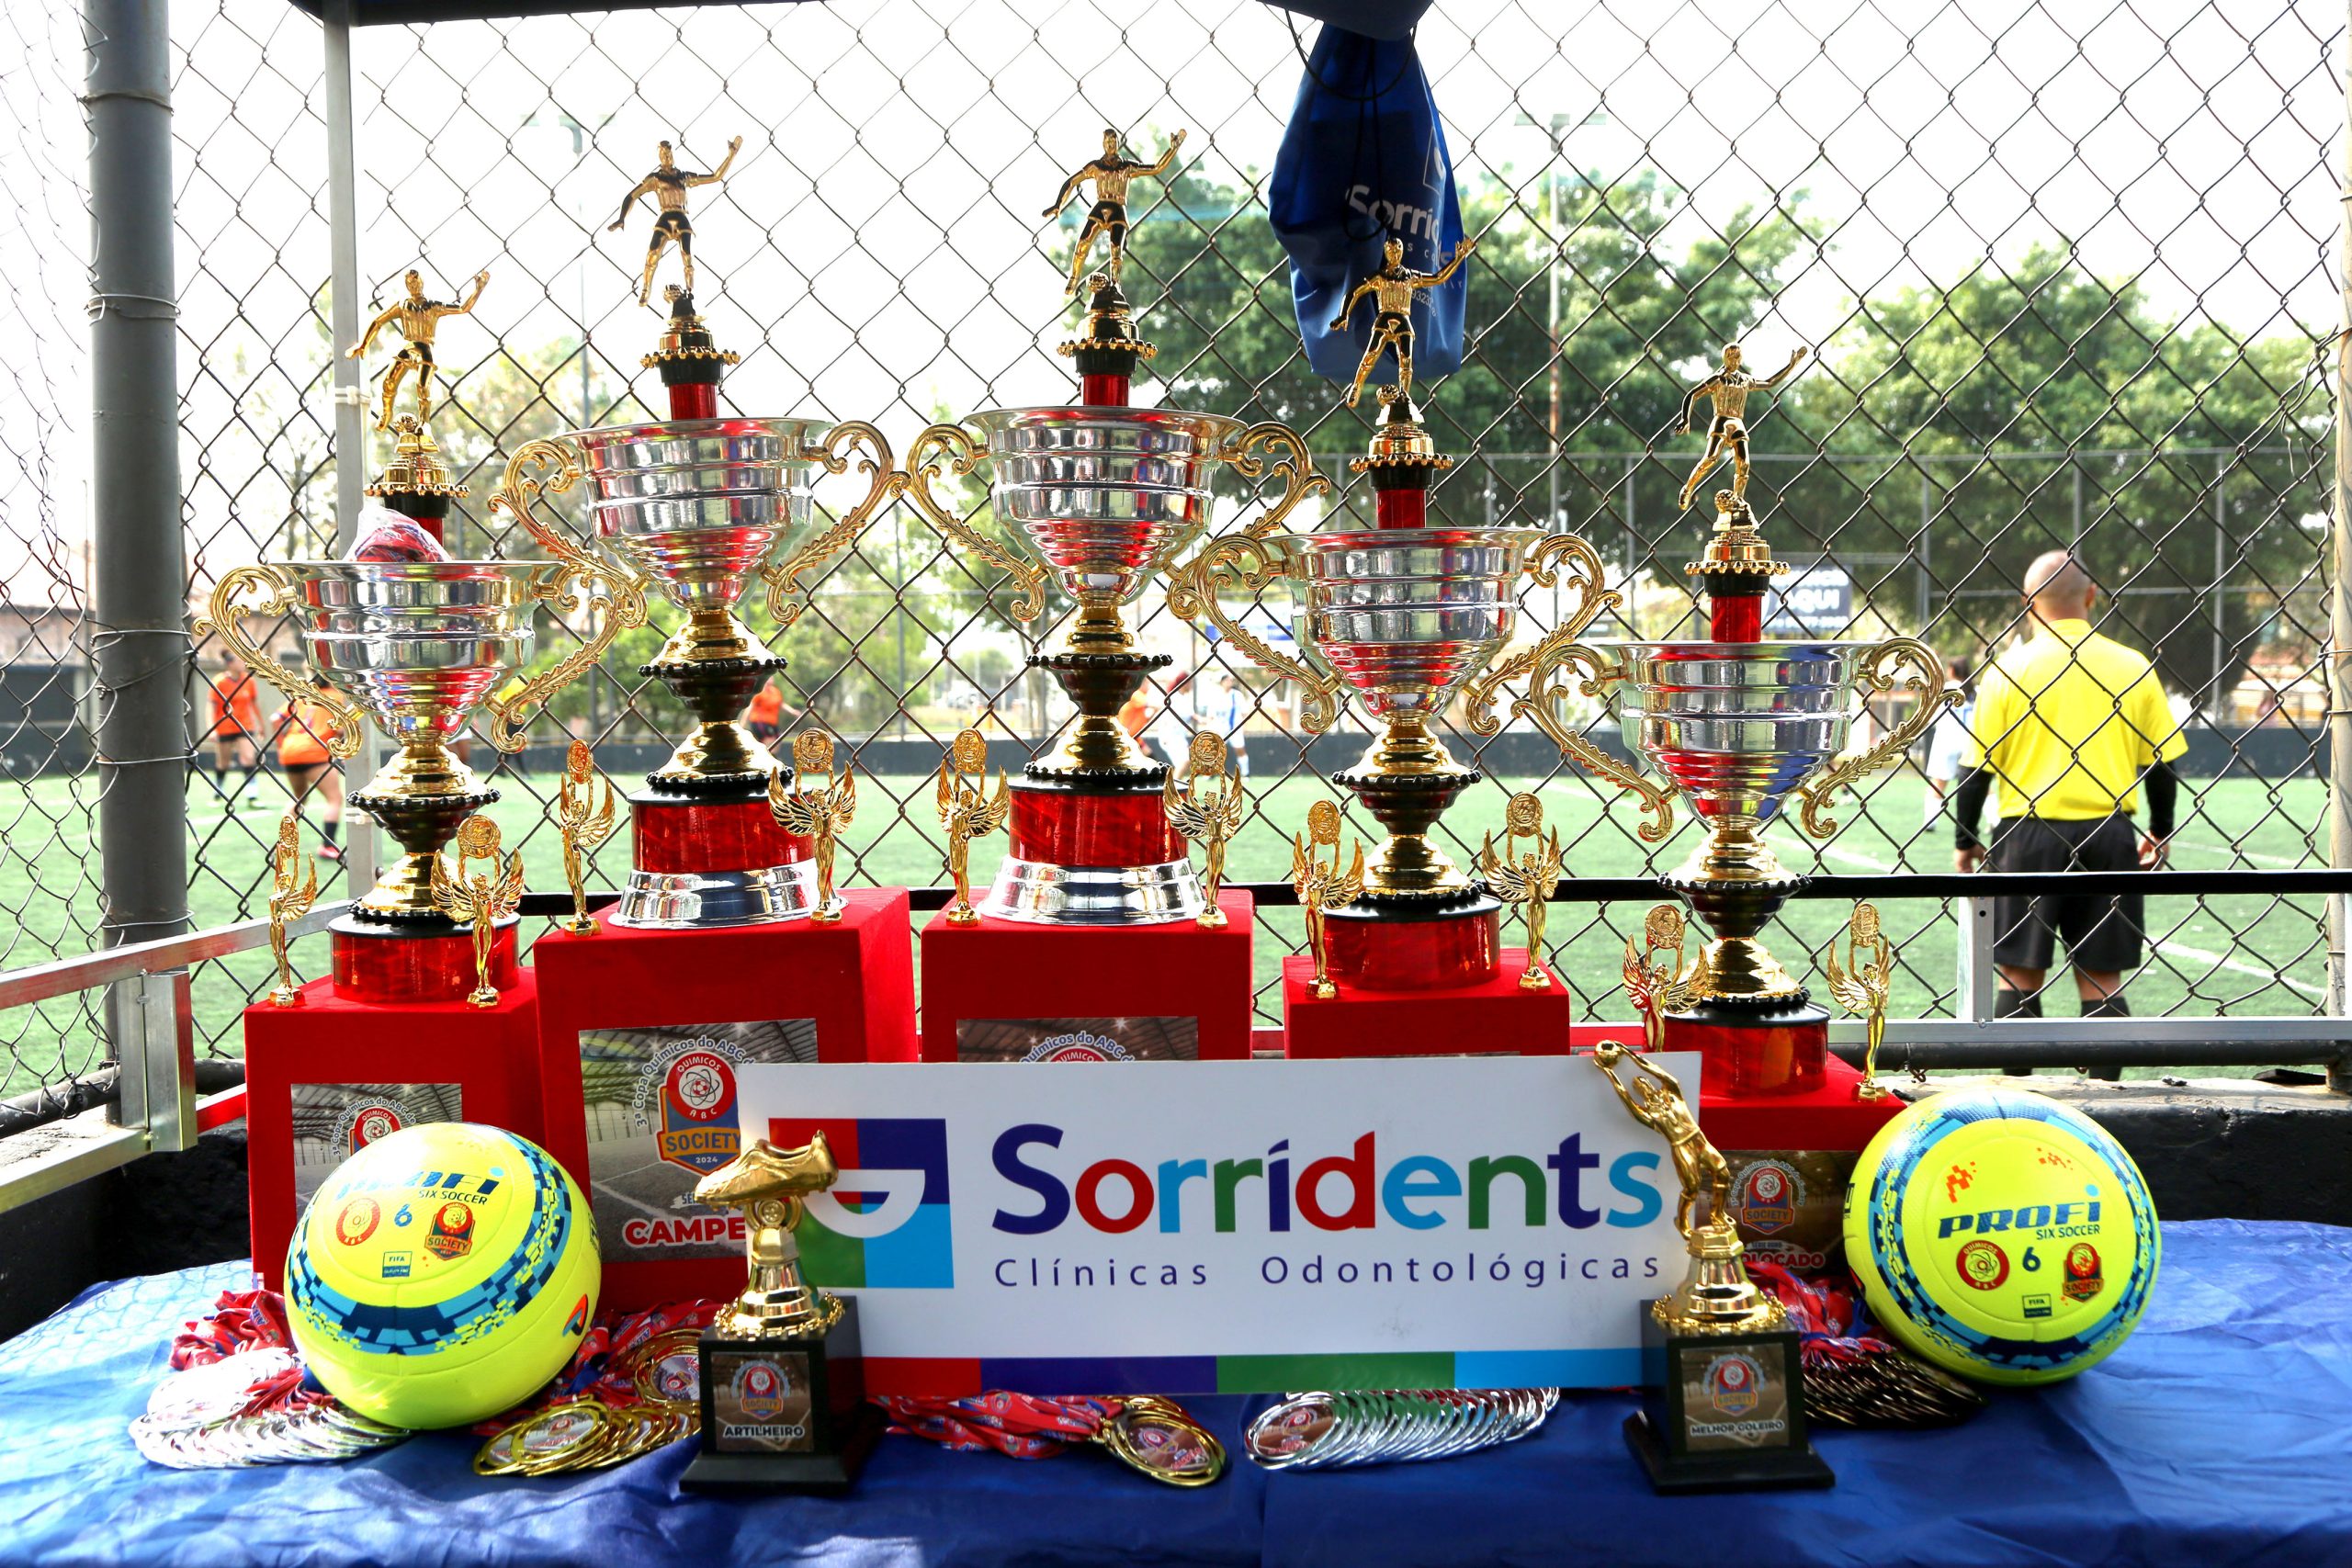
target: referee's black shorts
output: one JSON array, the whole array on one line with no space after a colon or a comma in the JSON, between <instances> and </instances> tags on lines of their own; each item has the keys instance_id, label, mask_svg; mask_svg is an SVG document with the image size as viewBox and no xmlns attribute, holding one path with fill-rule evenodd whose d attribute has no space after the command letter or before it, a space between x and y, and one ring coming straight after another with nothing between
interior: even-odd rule
<instances>
[{"instance_id":1,"label":"referee's black shorts","mask_svg":"<svg viewBox=\"0 0 2352 1568\"><path fill-rule=\"evenodd\" d=\"M2003 895L1995 900L1995 963L2016 967L2046 971L2052 964L2054 939L2063 939L2068 962L2077 969L2106 973L2137 968L2143 962L2143 897L2138 894L2092 896L2053 893L2027 897ZM2000 873L2118 872L2138 870L2138 837L2132 817L2120 814L2092 819L2005 818L1996 825L1989 851L1988 870Z\"/></svg>"}]
</instances>

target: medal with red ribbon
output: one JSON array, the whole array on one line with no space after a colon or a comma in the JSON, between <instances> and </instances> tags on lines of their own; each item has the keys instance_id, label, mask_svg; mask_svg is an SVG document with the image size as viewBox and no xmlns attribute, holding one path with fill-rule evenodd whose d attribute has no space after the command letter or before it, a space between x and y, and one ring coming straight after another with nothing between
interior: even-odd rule
<instances>
[{"instance_id":1,"label":"medal with red ribbon","mask_svg":"<svg viewBox=\"0 0 2352 1568\"><path fill-rule=\"evenodd\" d=\"M1050 1458L1085 1444L1099 1444L1138 1472L1165 1483L1186 1487L1208 1484L1225 1472L1226 1454L1220 1442L1176 1402L1154 1395L1042 1397L999 1390L967 1397L881 1396L875 1401L891 1418L890 1431L932 1440L958 1450L991 1450L1022 1460Z\"/></svg>"},{"instance_id":2,"label":"medal with red ribbon","mask_svg":"<svg viewBox=\"0 0 2352 1568\"><path fill-rule=\"evenodd\" d=\"M1855 1427L1927 1427L1953 1425L1971 1417L1987 1403L1971 1385L1910 1355L1877 1333L1859 1293L1849 1283L1801 1280L1781 1265L1750 1257L1746 1267L1756 1282L1781 1301L1800 1336L1802 1369L1808 1416L1826 1423Z\"/></svg>"}]
</instances>

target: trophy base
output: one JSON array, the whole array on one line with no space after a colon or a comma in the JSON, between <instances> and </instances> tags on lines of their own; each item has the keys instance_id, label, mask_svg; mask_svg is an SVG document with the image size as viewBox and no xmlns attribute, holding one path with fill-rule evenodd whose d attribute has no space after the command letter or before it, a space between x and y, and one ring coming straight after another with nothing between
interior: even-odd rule
<instances>
[{"instance_id":1,"label":"trophy base","mask_svg":"<svg viewBox=\"0 0 2352 1568\"><path fill-rule=\"evenodd\" d=\"M1645 1410L1628 1415L1623 1427L1627 1445L1643 1465L1655 1493L1668 1495L1784 1488L1826 1488L1835 1485L1835 1473L1809 1442L1800 1450L1782 1450L1740 1458L1675 1459Z\"/></svg>"},{"instance_id":2,"label":"trophy base","mask_svg":"<svg viewBox=\"0 0 2352 1568\"><path fill-rule=\"evenodd\" d=\"M1641 1409L1628 1418L1623 1428L1628 1445L1641 1460L1655 1490L1666 1494L1832 1485L1836 1478L1809 1442L1798 1332L1783 1325L1721 1334L1677 1332L1659 1320L1653 1303L1645 1304L1640 1319L1644 1371Z\"/></svg>"},{"instance_id":3,"label":"trophy base","mask_svg":"<svg viewBox=\"0 0 2352 1568\"><path fill-rule=\"evenodd\" d=\"M929 1061L1106 1059L1246 1059L1251 1055L1253 900L1248 893L1227 887L1217 898L1227 924L1206 929L1192 919L1154 923L1069 924L985 914L976 924L954 925L941 910L922 931L922 1059Z\"/></svg>"},{"instance_id":4,"label":"trophy base","mask_svg":"<svg viewBox=\"0 0 2352 1568\"><path fill-rule=\"evenodd\" d=\"M680 931L718 929L804 919L813 912L817 899L817 877L814 863L804 861L758 870L677 874L632 870L610 922L624 929Z\"/></svg>"},{"instance_id":5,"label":"trophy base","mask_svg":"<svg viewBox=\"0 0 2352 1568\"><path fill-rule=\"evenodd\" d=\"M885 1427L881 1410L865 1402L855 1299L841 1297L842 1315L824 1336L741 1339L707 1328L699 1337L701 1423L697 1454L680 1476L680 1486L697 1491L842 1493L852 1485Z\"/></svg>"},{"instance_id":6,"label":"trophy base","mask_svg":"<svg viewBox=\"0 0 2352 1568\"><path fill-rule=\"evenodd\" d=\"M816 906L816 875L809 839L788 832L775 822L763 784L737 790L737 799L685 798L658 791L631 795L633 868L612 921L622 928L694 931L805 919Z\"/></svg>"},{"instance_id":7,"label":"trophy base","mask_svg":"<svg viewBox=\"0 0 2352 1568\"><path fill-rule=\"evenodd\" d=\"M1750 1004L1713 999L1696 1008L1663 1015L1665 1050L1697 1050L1704 1062L1702 1079L1708 1092L1735 1099L1809 1094L1826 1081L1828 1012L1802 995L1792 998Z\"/></svg>"},{"instance_id":8,"label":"trophy base","mask_svg":"<svg viewBox=\"0 0 2352 1568\"><path fill-rule=\"evenodd\" d=\"M1529 967L1523 949L1505 949L1497 973L1482 984L1408 992L1373 992L1342 987L1335 998L1314 996L1312 957L1295 955L1283 959L1283 1055L1294 1059L1454 1055L1566 1055L1571 1050L1572 996L1547 968L1536 967L1551 983L1543 989L1527 989L1519 983Z\"/></svg>"},{"instance_id":9,"label":"trophy base","mask_svg":"<svg viewBox=\"0 0 2352 1568\"><path fill-rule=\"evenodd\" d=\"M1809 1093L1739 1097L1715 1093L1710 1077L1703 1077L1699 1112L1702 1123L1730 1166L1733 1199L1731 1213L1749 1257L1775 1262L1803 1276L1837 1276L1843 1269L1845 1198L1859 1153L1905 1102L1893 1096L1872 1100L1859 1098L1860 1072L1833 1055L1826 1061L1822 1086Z\"/></svg>"},{"instance_id":10,"label":"trophy base","mask_svg":"<svg viewBox=\"0 0 2352 1568\"><path fill-rule=\"evenodd\" d=\"M244 1010L245 1106L250 1224L254 1267L270 1289L283 1289L286 1251L304 1206L342 1158L394 1130L424 1122L467 1121L503 1128L537 1142L542 1140L538 991L534 969L526 967L502 991L495 1008L479 1009L460 1001L378 1005L344 997L326 978L308 983L294 1009L259 1003Z\"/></svg>"},{"instance_id":11,"label":"trophy base","mask_svg":"<svg viewBox=\"0 0 2352 1568\"><path fill-rule=\"evenodd\" d=\"M1501 964L1501 901L1479 889L1443 899L1366 898L1326 913L1329 973L1338 986L1378 992L1414 992L1483 986L1496 979Z\"/></svg>"},{"instance_id":12,"label":"trophy base","mask_svg":"<svg viewBox=\"0 0 2352 1568\"><path fill-rule=\"evenodd\" d=\"M1167 821L1162 789L1163 769L1146 778L1024 777L1010 785L1009 859L1072 868L1153 867L1187 858L1187 842Z\"/></svg>"},{"instance_id":13,"label":"trophy base","mask_svg":"<svg viewBox=\"0 0 2352 1568\"><path fill-rule=\"evenodd\" d=\"M346 914L330 921L334 995L345 1001L382 1006L424 1005L463 1002L478 987L477 967L471 929L436 915L431 920L388 924ZM519 986L522 973L516 955L519 918L509 916L494 927L489 979L503 995Z\"/></svg>"},{"instance_id":14,"label":"trophy base","mask_svg":"<svg viewBox=\"0 0 2352 1568\"><path fill-rule=\"evenodd\" d=\"M698 1066L725 1080L745 1065L912 1060L916 1051L909 897L902 888L844 888L839 922L799 920L707 930L628 929L601 913L593 937L553 929L537 938L533 963L542 997L536 1048L546 1145L590 1197L603 1262L603 1303L620 1312L685 1298L729 1298L744 1287L742 1223L731 1213L694 1203L691 1193L702 1169L691 1162L730 1155L755 1131L738 1126L731 1089L707 1121L680 1112L684 1073ZM632 1100L644 1107L650 1126L628 1113Z\"/></svg>"}]
</instances>

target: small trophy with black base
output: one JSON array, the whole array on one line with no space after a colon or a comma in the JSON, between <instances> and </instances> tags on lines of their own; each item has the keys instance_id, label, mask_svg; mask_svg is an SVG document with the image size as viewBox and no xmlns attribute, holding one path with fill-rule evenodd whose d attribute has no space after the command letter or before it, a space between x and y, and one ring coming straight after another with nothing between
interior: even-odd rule
<instances>
[{"instance_id":1,"label":"small trophy with black base","mask_svg":"<svg viewBox=\"0 0 2352 1568\"><path fill-rule=\"evenodd\" d=\"M1593 1058L1634 1118L1667 1138L1681 1186L1676 1223L1687 1240L1691 1266L1684 1281L1669 1295L1652 1301L1643 1314L1644 1406L1624 1422L1625 1438L1659 1494L1832 1485L1836 1477L1808 1440L1798 1336L1781 1303L1749 1279L1730 1204L1732 1177L1723 1155L1705 1138L1675 1077L1615 1043L1602 1043ZM1620 1061L1632 1064L1630 1078L1617 1073Z\"/></svg>"},{"instance_id":2,"label":"small trophy with black base","mask_svg":"<svg viewBox=\"0 0 2352 1568\"><path fill-rule=\"evenodd\" d=\"M681 1485L700 1490L784 1491L838 1494L849 1489L883 1429L882 1414L865 1401L854 1301L812 1289L802 1276L795 1232L808 1194L831 1188L839 1173L824 1135L819 1132L805 1147L781 1151L762 1138L696 1185L696 1202L742 1211L752 1275L744 1290L699 1337L701 1423L698 1452L681 1477Z\"/></svg>"}]
</instances>

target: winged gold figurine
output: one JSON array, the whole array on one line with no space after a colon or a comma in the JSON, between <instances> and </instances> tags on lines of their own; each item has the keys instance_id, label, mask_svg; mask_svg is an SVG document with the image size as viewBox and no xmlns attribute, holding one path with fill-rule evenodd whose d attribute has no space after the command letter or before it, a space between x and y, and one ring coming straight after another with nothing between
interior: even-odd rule
<instances>
[{"instance_id":1,"label":"winged gold figurine","mask_svg":"<svg viewBox=\"0 0 2352 1568\"><path fill-rule=\"evenodd\" d=\"M1843 1008L1866 1021L1866 1045L1860 1082L1856 1087L1856 1098L1866 1101L1886 1099L1891 1092L1875 1077L1876 1058L1884 1035L1887 1009L1896 954L1882 933L1879 913L1870 902L1857 903L1847 930L1847 962L1841 965L1834 939L1825 956L1825 970L1831 993Z\"/></svg>"},{"instance_id":2,"label":"winged gold figurine","mask_svg":"<svg viewBox=\"0 0 2352 1568\"><path fill-rule=\"evenodd\" d=\"M844 768L837 777L834 772L835 745L830 735L811 728L796 737L792 748L795 787L786 791L781 771L771 778L768 799L774 818L786 831L811 838L818 881L817 902L810 918L819 924L839 922L843 906L834 892L834 859L840 830L853 822L856 803L854 773ZM822 781L812 787L811 778Z\"/></svg>"},{"instance_id":3,"label":"winged gold figurine","mask_svg":"<svg viewBox=\"0 0 2352 1568\"><path fill-rule=\"evenodd\" d=\"M1497 855L1490 832L1486 835L1478 861L1481 874L1497 896L1522 906L1528 932L1525 964L1518 986L1524 990L1549 989L1551 981L1542 964L1543 940L1548 897L1558 883L1563 850L1555 829L1547 834L1543 828L1541 801L1533 793L1513 794L1506 807L1506 840L1501 855ZM1531 840L1531 849L1522 852L1516 848L1521 836Z\"/></svg>"},{"instance_id":4,"label":"winged gold figurine","mask_svg":"<svg viewBox=\"0 0 2352 1568\"><path fill-rule=\"evenodd\" d=\"M1364 857L1361 840L1354 844L1351 867L1343 874L1340 871L1340 813L1333 802L1322 799L1310 807L1306 831L1294 838L1294 859L1291 876L1306 917L1306 931L1314 962L1313 996L1323 1000L1337 997L1337 988L1329 975L1327 911L1353 902L1363 894ZM1319 860L1319 851L1326 846L1333 851L1328 864Z\"/></svg>"},{"instance_id":5,"label":"winged gold figurine","mask_svg":"<svg viewBox=\"0 0 2352 1568\"><path fill-rule=\"evenodd\" d=\"M609 837L616 824L616 799L610 782L598 780L590 746L574 739L568 748L565 773L560 786L557 811L566 879L573 898L574 911L571 919L559 922L563 929L576 935L594 936L602 929L588 915L585 882L588 857ZM601 805L596 801L601 782Z\"/></svg>"},{"instance_id":6,"label":"winged gold figurine","mask_svg":"<svg viewBox=\"0 0 2352 1568\"><path fill-rule=\"evenodd\" d=\"M1687 924L1678 906L1660 903L1647 913L1642 943L1628 937L1623 975L1625 991L1644 1019L1645 1049L1655 1052L1664 1047L1664 1014L1690 1010L1710 997L1712 987L1706 951L1702 948L1686 973L1683 958Z\"/></svg>"},{"instance_id":7,"label":"winged gold figurine","mask_svg":"<svg viewBox=\"0 0 2352 1568\"><path fill-rule=\"evenodd\" d=\"M1009 818L1010 801L1008 782L1001 767L992 796L986 792L987 750L985 736L978 728L966 728L956 736L942 761L938 781L937 808L948 839L947 867L956 895L945 916L950 924L968 926L978 923L980 916L969 898L969 842L997 830Z\"/></svg>"},{"instance_id":8,"label":"winged gold figurine","mask_svg":"<svg viewBox=\"0 0 2352 1568\"><path fill-rule=\"evenodd\" d=\"M267 901L271 948L277 965L278 982L266 998L272 1007L291 1008L302 1005L302 996L291 975L286 926L311 909L317 888L315 865L301 853L297 811L289 809L283 817L270 858L272 886Z\"/></svg>"},{"instance_id":9,"label":"winged gold figurine","mask_svg":"<svg viewBox=\"0 0 2352 1568\"><path fill-rule=\"evenodd\" d=\"M474 1007L495 1008L499 995L490 977L497 922L516 911L524 887L524 865L519 851L502 861L499 829L489 818L474 814L461 822L456 837L457 863L454 874L442 856L434 855L431 891L435 906L452 920L470 925L478 983L466 1000ZM469 863L477 858L488 860L489 871L469 873Z\"/></svg>"},{"instance_id":10,"label":"winged gold figurine","mask_svg":"<svg viewBox=\"0 0 2352 1568\"><path fill-rule=\"evenodd\" d=\"M1178 773L1171 769L1164 783L1164 813L1170 825L1187 840L1204 844L1205 852L1204 877L1206 907L1196 919L1202 929L1221 929L1228 923L1217 899L1226 866L1227 846L1244 822L1248 803L1243 782L1227 773L1227 744L1224 735L1204 729L1193 737L1180 793ZM1204 796L1201 785L1213 779L1216 786Z\"/></svg>"}]
</instances>

